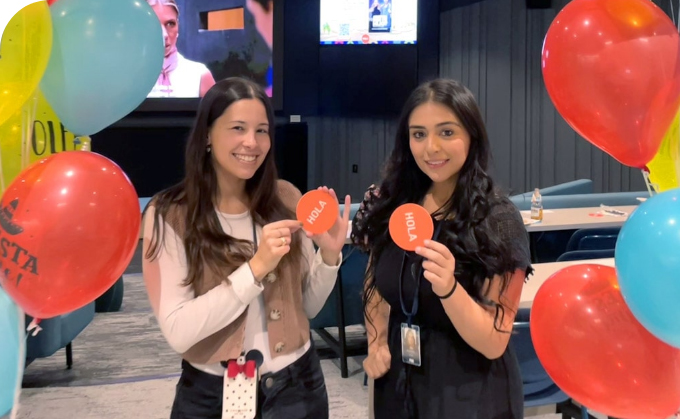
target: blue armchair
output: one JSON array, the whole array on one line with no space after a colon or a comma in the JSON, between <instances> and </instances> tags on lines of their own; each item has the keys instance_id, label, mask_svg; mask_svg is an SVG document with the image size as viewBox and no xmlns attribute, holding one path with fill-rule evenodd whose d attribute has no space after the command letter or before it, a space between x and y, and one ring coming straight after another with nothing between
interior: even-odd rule
<instances>
[{"instance_id":1,"label":"blue armchair","mask_svg":"<svg viewBox=\"0 0 680 419\"><path fill-rule=\"evenodd\" d=\"M616 242L620 231L620 227L612 227L608 228L599 228L579 229L573 234L567 244L566 251L589 250L600 250L615 249Z\"/></svg>"},{"instance_id":2,"label":"blue armchair","mask_svg":"<svg viewBox=\"0 0 680 419\"><path fill-rule=\"evenodd\" d=\"M116 312L121 310L124 294L124 283L122 275L107 291L95 300L95 313Z\"/></svg>"},{"instance_id":3,"label":"blue armchair","mask_svg":"<svg viewBox=\"0 0 680 419\"><path fill-rule=\"evenodd\" d=\"M124 292L124 283L122 275L110 288L96 300L95 312L99 313L110 312L118 312L122 307ZM138 197L141 212L143 212L146 207L152 198L150 197ZM139 239L142 240L142 230L140 227L140 234ZM141 247L141 243L137 244Z\"/></svg>"},{"instance_id":4,"label":"blue armchair","mask_svg":"<svg viewBox=\"0 0 680 419\"><path fill-rule=\"evenodd\" d=\"M595 419L584 406L579 407L553 382L541 364L533 345L530 332L530 309L520 309L517 314L510 342L511 349L515 351L518 361L522 378L525 408L539 406L556 405L556 413L562 414L562 418Z\"/></svg>"},{"instance_id":5,"label":"blue armchair","mask_svg":"<svg viewBox=\"0 0 680 419\"><path fill-rule=\"evenodd\" d=\"M595 259L600 259L611 258L615 257L615 249L603 249L599 250L582 250L568 251L564 253L558 257L557 262L574 261L583 260L585 261Z\"/></svg>"},{"instance_id":6,"label":"blue armchair","mask_svg":"<svg viewBox=\"0 0 680 419\"><path fill-rule=\"evenodd\" d=\"M62 348L66 348L66 356L67 368L70 369L73 363L72 354L72 342L85 328L94 319L95 309L95 303L93 302L77 310L63 315L48 319L41 320L39 325L42 330L35 336L28 334L26 344L26 364L27 366L36 359L48 357L52 355ZM26 315L26 324L27 326L32 322L33 318Z\"/></svg>"}]
</instances>

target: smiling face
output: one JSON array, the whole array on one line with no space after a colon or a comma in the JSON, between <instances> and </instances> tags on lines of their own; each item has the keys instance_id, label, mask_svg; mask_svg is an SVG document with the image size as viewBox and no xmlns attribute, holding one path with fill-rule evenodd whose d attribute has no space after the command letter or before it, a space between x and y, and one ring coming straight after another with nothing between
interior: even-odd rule
<instances>
[{"instance_id":1,"label":"smiling face","mask_svg":"<svg viewBox=\"0 0 680 419\"><path fill-rule=\"evenodd\" d=\"M253 177L265 159L271 147L270 129L265 107L259 99L243 99L235 102L226 109L222 115L215 120L210 129L208 143L212 149L212 157L215 170L219 177L228 182L244 182Z\"/></svg>"},{"instance_id":2,"label":"smiling face","mask_svg":"<svg viewBox=\"0 0 680 419\"><path fill-rule=\"evenodd\" d=\"M446 106L436 102L429 101L417 106L412 112L409 119L409 143L411 152L420 170L428 176L435 184L444 183L454 186L460 172L467 158L470 146L470 136L457 116L451 109Z\"/></svg>"}]
</instances>

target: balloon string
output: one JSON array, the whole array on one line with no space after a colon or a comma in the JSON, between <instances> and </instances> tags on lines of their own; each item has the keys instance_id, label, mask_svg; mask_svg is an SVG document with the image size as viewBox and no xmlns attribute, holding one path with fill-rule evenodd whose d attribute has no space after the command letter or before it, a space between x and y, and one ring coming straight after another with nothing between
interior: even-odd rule
<instances>
[{"instance_id":1,"label":"balloon string","mask_svg":"<svg viewBox=\"0 0 680 419\"><path fill-rule=\"evenodd\" d=\"M654 196L655 192L658 193L658 185L651 182L649 177L650 173L648 168L644 167L641 171L646 184L647 189L650 196Z\"/></svg>"}]
</instances>

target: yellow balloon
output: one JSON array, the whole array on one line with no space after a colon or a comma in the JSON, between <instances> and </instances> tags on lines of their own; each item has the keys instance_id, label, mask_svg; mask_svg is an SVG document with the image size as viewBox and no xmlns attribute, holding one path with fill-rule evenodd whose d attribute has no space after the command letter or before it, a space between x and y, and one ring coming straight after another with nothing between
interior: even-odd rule
<instances>
[{"instance_id":1,"label":"yellow balloon","mask_svg":"<svg viewBox=\"0 0 680 419\"><path fill-rule=\"evenodd\" d=\"M0 41L0 124L4 123L26 102L36 89L46 69L52 48L52 22L48 4L44 0L26 6L13 16L5 30Z\"/></svg>"},{"instance_id":2,"label":"yellow balloon","mask_svg":"<svg viewBox=\"0 0 680 419\"><path fill-rule=\"evenodd\" d=\"M47 101L38 90L10 119L0 126L0 151L3 187L7 188L11 182L26 165L55 153L63 151L81 150L85 144L89 147L89 137L76 138L74 134L65 129ZM27 137L28 141L24 143L23 138L29 131L31 118L26 116L32 114L31 108L35 109L32 133L31 137Z\"/></svg>"},{"instance_id":3,"label":"yellow balloon","mask_svg":"<svg viewBox=\"0 0 680 419\"><path fill-rule=\"evenodd\" d=\"M657 186L657 192L661 192L678 187L678 181L680 178L680 111L676 116L665 135L659 150L653 159L646 165L650 171L650 181Z\"/></svg>"}]
</instances>

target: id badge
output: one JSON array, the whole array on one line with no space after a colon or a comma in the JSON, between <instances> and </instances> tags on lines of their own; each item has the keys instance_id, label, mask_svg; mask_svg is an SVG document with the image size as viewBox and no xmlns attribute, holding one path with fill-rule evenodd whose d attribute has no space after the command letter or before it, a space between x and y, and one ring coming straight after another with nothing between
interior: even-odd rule
<instances>
[{"instance_id":1,"label":"id badge","mask_svg":"<svg viewBox=\"0 0 680 419\"><path fill-rule=\"evenodd\" d=\"M254 419L257 412L257 399L259 375L257 362L253 360L246 360L245 355L228 361L224 376L223 395L223 406L222 419Z\"/></svg>"},{"instance_id":2,"label":"id badge","mask_svg":"<svg viewBox=\"0 0 680 419\"><path fill-rule=\"evenodd\" d=\"M415 325L408 326L408 323L401 323L401 338L402 360L404 363L416 366L421 366L420 339L420 330L419 326Z\"/></svg>"}]
</instances>

